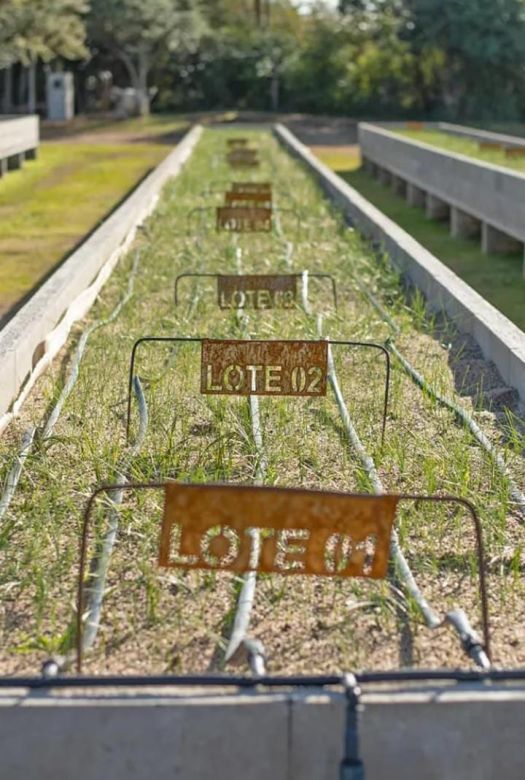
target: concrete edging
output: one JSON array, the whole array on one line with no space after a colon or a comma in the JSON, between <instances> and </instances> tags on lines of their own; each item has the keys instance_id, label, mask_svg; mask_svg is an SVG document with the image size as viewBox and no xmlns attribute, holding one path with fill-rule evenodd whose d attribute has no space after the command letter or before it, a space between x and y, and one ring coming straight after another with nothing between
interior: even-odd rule
<instances>
[{"instance_id":1,"label":"concrete edging","mask_svg":"<svg viewBox=\"0 0 525 780\"><path fill-rule=\"evenodd\" d=\"M168 179L177 175L190 156L202 133L202 127L198 125L192 128L177 146L139 185L125 201L93 232L85 242L66 259L4 327L0 332L0 365L2 373L2 382L0 386L0 433L18 411L35 381L65 343L73 323L83 318L95 301L101 288L111 274L116 264L133 240L137 228L153 211L162 188ZM12 410L8 411L15 400Z\"/></svg>"},{"instance_id":2,"label":"concrete edging","mask_svg":"<svg viewBox=\"0 0 525 780\"><path fill-rule=\"evenodd\" d=\"M275 125L275 132L278 138L287 149L301 159L315 176L330 197L356 225L362 233L382 246L398 269L407 275L413 284L423 292L431 308L435 310L444 310L460 329L471 334L479 345L486 359L493 360L506 384L517 389L521 399L525 403L525 336L522 331L405 231L386 216L320 161L283 125Z\"/></svg>"},{"instance_id":3,"label":"concrete edging","mask_svg":"<svg viewBox=\"0 0 525 780\"><path fill-rule=\"evenodd\" d=\"M482 249L487 254L499 251L522 251L525 240L525 175L521 172L504 166L478 160L467 155L446 150L425 142L406 137L378 125L359 123L358 134L363 159L385 183L397 184L398 179L410 189L415 186L426 194L427 216L445 220L458 210L477 222L477 234L481 237Z\"/></svg>"},{"instance_id":4,"label":"concrete edging","mask_svg":"<svg viewBox=\"0 0 525 780\"><path fill-rule=\"evenodd\" d=\"M143 780L154 775L157 780L212 780L226 778L233 780L335 780L340 779L346 726L346 697L339 691L308 688L286 692L266 691L238 692L198 688L174 689L167 686L161 690L135 688L31 691L13 688L0 693L0 746L5 776L12 780L44 780L62 777L89 780L110 777L114 780ZM367 778L378 780L428 780L443 778L458 780L521 780L525 772L525 756L522 746L522 721L525 711L524 685L490 685L460 683L442 686L426 685L364 689L358 728L358 748Z\"/></svg>"},{"instance_id":5,"label":"concrete edging","mask_svg":"<svg viewBox=\"0 0 525 780\"><path fill-rule=\"evenodd\" d=\"M26 158L31 160L36 157L39 144L39 118L37 114L21 116L17 115L0 115L0 179L8 170L20 168Z\"/></svg>"}]
</instances>

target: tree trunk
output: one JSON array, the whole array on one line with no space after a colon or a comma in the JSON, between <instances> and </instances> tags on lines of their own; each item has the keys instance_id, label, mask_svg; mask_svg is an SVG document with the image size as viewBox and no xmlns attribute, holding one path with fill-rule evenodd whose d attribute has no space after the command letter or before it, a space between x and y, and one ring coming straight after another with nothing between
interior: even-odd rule
<instances>
[{"instance_id":1,"label":"tree trunk","mask_svg":"<svg viewBox=\"0 0 525 780\"><path fill-rule=\"evenodd\" d=\"M254 0L254 10L256 23L259 28L261 27L262 15L261 10L262 12L261 5L261 0Z\"/></svg>"},{"instance_id":2,"label":"tree trunk","mask_svg":"<svg viewBox=\"0 0 525 780\"><path fill-rule=\"evenodd\" d=\"M18 85L17 105L16 107L18 112L25 102L26 88L26 71L25 67L21 65L19 70Z\"/></svg>"},{"instance_id":3,"label":"tree trunk","mask_svg":"<svg viewBox=\"0 0 525 780\"><path fill-rule=\"evenodd\" d=\"M148 116L150 112L150 101L147 80L149 68L149 60L147 52L142 47L139 51L138 70L138 111L140 116Z\"/></svg>"},{"instance_id":4,"label":"tree trunk","mask_svg":"<svg viewBox=\"0 0 525 780\"><path fill-rule=\"evenodd\" d=\"M7 66L4 70L4 91L2 105L2 109L3 113L8 114L12 111L12 66Z\"/></svg>"},{"instance_id":5,"label":"tree trunk","mask_svg":"<svg viewBox=\"0 0 525 780\"><path fill-rule=\"evenodd\" d=\"M277 112L279 108L280 88L279 69L274 67L272 71L271 83L270 87L271 95L271 103L272 111Z\"/></svg>"},{"instance_id":6,"label":"tree trunk","mask_svg":"<svg viewBox=\"0 0 525 780\"><path fill-rule=\"evenodd\" d=\"M147 88L147 79L149 67L149 63L147 53L142 50L139 53L137 68L130 56L123 50L117 50L117 54L125 66L128 72L132 86L136 93L135 112L142 116L149 115L149 96Z\"/></svg>"},{"instance_id":7,"label":"tree trunk","mask_svg":"<svg viewBox=\"0 0 525 780\"><path fill-rule=\"evenodd\" d=\"M36 60L31 60L28 70L28 91L27 106L29 114L34 114L36 111L36 73L37 65Z\"/></svg>"}]
</instances>

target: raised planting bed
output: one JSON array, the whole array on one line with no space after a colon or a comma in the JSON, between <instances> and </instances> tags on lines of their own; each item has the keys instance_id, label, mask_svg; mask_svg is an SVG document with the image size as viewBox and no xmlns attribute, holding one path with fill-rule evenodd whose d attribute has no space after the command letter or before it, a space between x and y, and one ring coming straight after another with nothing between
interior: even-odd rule
<instances>
[{"instance_id":1,"label":"raised planting bed","mask_svg":"<svg viewBox=\"0 0 525 780\"><path fill-rule=\"evenodd\" d=\"M379 126L361 123L359 127L359 136L364 163L385 183L389 183L412 204L425 206L428 217L443 220L449 220L452 234L456 236L478 238L485 253L500 252L514 252L521 255L519 262L523 263L523 243L525 239L525 213L523 205L525 193L525 177L522 172L503 166L500 160L484 161L464 152L464 148L476 150L476 142L439 132L420 130L391 131ZM512 157L514 169L525 161ZM491 156L504 153L491 151Z\"/></svg>"},{"instance_id":2,"label":"raised planting bed","mask_svg":"<svg viewBox=\"0 0 525 780\"><path fill-rule=\"evenodd\" d=\"M85 502L99 483L179 481L199 484L221 482L353 492L447 493L471 500L480 513L487 556L487 581L494 662L513 667L522 662L523 595L521 514L515 497L509 499L509 483L457 417L419 389L394 361L384 446L381 442L385 360L383 352L333 345L334 365L347 416L330 380L326 397L208 395L201 393L201 344L167 341L139 347L134 375L140 382L146 404L133 401L128 444L125 435L130 356L135 341L144 336L317 340L320 331L334 341L385 342L392 330L357 286L366 284L386 303L397 328L396 347L437 387L471 413L489 440L501 448L515 482L522 484L525 471L518 428L489 413L477 414L470 401L455 392L462 380L478 388L497 378L476 352L475 372L467 374L461 355L471 347L446 320L435 333L419 297L409 306L397 276L385 265L377 265L369 246L340 219L313 180L266 132L241 133L259 144L261 167L251 174L233 172L225 165L226 132L209 130L179 177L169 183L153 216L82 325L76 328L60 357L34 387L34 391L1 440L3 475L16 471L23 432L39 426L32 448L24 450L24 469L2 517L3 558L0 583L3 615L0 671L12 675L34 673L51 654L69 657L74 652L80 533ZM386 580L266 575L250 578L253 603L246 632L265 646L271 673L331 672L343 669L470 665L450 624L439 624L449 610L464 608L476 630L481 629L477 563L471 522L464 506L404 503L397 513L398 542ZM231 572L158 568L163 491L153 489L113 493L96 501L85 556L97 577L86 576L84 673L204 672L224 669L225 651L234 633L239 593L246 595L247 578ZM218 308L215 279L189 279L174 306L174 277L188 271L214 273L326 273L336 278L339 306L334 310L332 293L322 280L308 280L308 301L301 298L307 278L301 275L299 304L291 308L235 310ZM221 204L227 182L245 177L274 184L274 209L271 232L235 233L215 231L215 206ZM50 423L50 412L68 382L81 333L94 324L76 383ZM437 619L424 620L419 601L408 593L399 563L400 550ZM195 209L203 209L197 219L187 217Z\"/></svg>"},{"instance_id":3,"label":"raised planting bed","mask_svg":"<svg viewBox=\"0 0 525 780\"><path fill-rule=\"evenodd\" d=\"M8 170L20 168L25 159L35 159L39 143L39 119L37 115L23 116L14 116L6 115L0 117L0 179Z\"/></svg>"}]
</instances>

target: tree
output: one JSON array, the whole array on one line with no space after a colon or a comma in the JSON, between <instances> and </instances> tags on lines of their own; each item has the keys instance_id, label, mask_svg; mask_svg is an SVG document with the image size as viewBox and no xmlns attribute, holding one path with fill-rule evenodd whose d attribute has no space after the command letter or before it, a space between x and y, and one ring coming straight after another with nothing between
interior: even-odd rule
<instances>
[{"instance_id":1,"label":"tree","mask_svg":"<svg viewBox=\"0 0 525 780\"><path fill-rule=\"evenodd\" d=\"M148 79L151 69L164 57L181 48L195 49L205 28L198 0L91 0L91 13L89 19L89 39L92 47L101 49L109 55L120 60L123 64L138 98L138 109L140 114L148 114L150 105Z\"/></svg>"},{"instance_id":2,"label":"tree","mask_svg":"<svg viewBox=\"0 0 525 780\"><path fill-rule=\"evenodd\" d=\"M87 0L0 0L0 67L8 67L17 62L28 68L28 111L34 113L36 106L36 69L38 61L50 62L58 58L72 60L82 58L88 54L84 45L85 31L83 16L88 9Z\"/></svg>"},{"instance_id":3,"label":"tree","mask_svg":"<svg viewBox=\"0 0 525 780\"><path fill-rule=\"evenodd\" d=\"M443 65L440 75L442 104L454 115L480 118L497 113L511 115L517 113L523 97L525 65L525 3L521 0L404 0L409 16L403 36L408 42L416 58L421 62L429 52L442 51Z\"/></svg>"}]
</instances>

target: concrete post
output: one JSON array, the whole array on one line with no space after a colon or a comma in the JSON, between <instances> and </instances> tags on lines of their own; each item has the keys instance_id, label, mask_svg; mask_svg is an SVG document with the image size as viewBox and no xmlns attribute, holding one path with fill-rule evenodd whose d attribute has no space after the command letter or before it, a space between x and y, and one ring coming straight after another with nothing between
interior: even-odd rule
<instances>
[{"instance_id":1,"label":"concrete post","mask_svg":"<svg viewBox=\"0 0 525 780\"><path fill-rule=\"evenodd\" d=\"M517 253L523 250L523 243L509 235L493 227L487 223L483 222L482 227L482 252L486 254L499 253Z\"/></svg>"},{"instance_id":2,"label":"concrete post","mask_svg":"<svg viewBox=\"0 0 525 780\"><path fill-rule=\"evenodd\" d=\"M377 173L377 168L376 164L367 158L363 158L362 162L362 166L365 172L372 177L376 177Z\"/></svg>"},{"instance_id":3,"label":"concrete post","mask_svg":"<svg viewBox=\"0 0 525 780\"><path fill-rule=\"evenodd\" d=\"M407 190L407 182L403 178L396 175L392 174L391 178L391 182L392 188L395 194L406 198Z\"/></svg>"},{"instance_id":4,"label":"concrete post","mask_svg":"<svg viewBox=\"0 0 525 780\"><path fill-rule=\"evenodd\" d=\"M475 218L456 207L451 207L450 211L451 221L450 225L451 229L451 233L452 237L465 238L479 237L481 234L481 221Z\"/></svg>"},{"instance_id":5,"label":"concrete post","mask_svg":"<svg viewBox=\"0 0 525 780\"><path fill-rule=\"evenodd\" d=\"M450 207L445 201L427 192L426 199L426 216L433 219L443 221L448 220L450 213Z\"/></svg>"},{"instance_id":6,"label":"concrete post","mask_svg":"<svg viewBox=\"0 0 525 780\"><path fill-rule=\"evenodd\" d=\"M415 207L419 207L426 208L426 193L424 190L409 182L407 182L406 196L408 204Z\"/></svg>"},{"instance_id":7,"label":"concrete post","mask_svg":"<svg viewBox=\"0 0 525 780\"><path fill-rule=\"evenodd\" d=\"M0 178L1 178L7 173L8 167L8 163L7 158L4 158L0 159Z\"/></svg>"},{"instance_id":8,"label":"concrete post","mask_svg":"<svg viewBox=\"0 0 525 780\"><path fill-rule=\"evenodd\" d=\"M10 156L7 160L7 164L8 170L12 170L21 169L25 156L23 152Z\"/></svg>"},{"instance_id":9,"label":"concrete post","mask_svg":"<svg viewBox=\"0 0 525 780\"><path fill-rule=\"evenodd\" d=\"M378 178L379 182L385 186L389 186L392 179L392 175L390 171L384 168L378 167Z\"/></svg>"}]
</instances>

